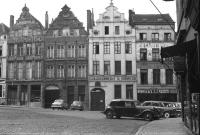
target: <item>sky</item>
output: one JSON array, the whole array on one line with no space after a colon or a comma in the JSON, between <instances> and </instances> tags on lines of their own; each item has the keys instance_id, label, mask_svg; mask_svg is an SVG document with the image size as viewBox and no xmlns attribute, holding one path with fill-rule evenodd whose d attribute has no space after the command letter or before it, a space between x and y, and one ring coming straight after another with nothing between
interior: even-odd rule
<instances>
[{"instance_id":1,"label":"sky","mask_svg":"<svg viewBox=\"0 0 200 135\"><path fill-rule=\"evenodd\" d=\"M49 23L51 22L52 18L56 18L61 10L61 9L65 4L72 9L71 10L74 14L84 26L86 29L87 21L87 12L85 12L89 9L92 10L93 8L95 22L99 17L99 14L105 12L105 8L110 4L111 0L0 0L0 23L4 23L5 24L9 27L10 23L10 15L14 15L14 20L16 21L19 17L25 4L29 8L29 12L43 24L44 27L45 21L45 15L46 11L48 11L49 19ZM113 0L114 6L118 7L118 11L125 14L125 17L128 21L128 10L130 9L134 9L135 13L138 14L159 14L159 13L150 1L151 0ZM176 4L175 0L174 1L166 2L162 0L152 0L157 7L161 12L162 14L166 14L166 13L170 14L175 23L176 21Z\"/></svg>"}]
</instances>

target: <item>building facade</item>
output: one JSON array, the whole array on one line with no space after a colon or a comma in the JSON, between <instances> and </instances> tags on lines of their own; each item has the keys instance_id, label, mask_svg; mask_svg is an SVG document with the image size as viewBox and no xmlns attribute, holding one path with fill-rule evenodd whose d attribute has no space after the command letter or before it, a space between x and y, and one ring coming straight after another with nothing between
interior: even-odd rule
<instances>
[{"instance_id":1,"label":"building facade","mask_svg":"<svg viewBox=\"0 0 200 135\"><path fill-rule=\"evenodd\" d=\"M141 102L148 100L169 101L177 101L177 97L176 82L175 75L173 69L173 63L172 59L166 59L161 63L160 51L162 47L173 46L175 39L175 33L172 28L174 28L174 22L168 14L159 15L161 14L135 14L134 10L129 10L129 20L131 27L135 28L136 42L135 44L136 48L136 54L137 76L137 90L138 100Z\"/></svg>"},{"instance_id":2,"label":"building facade","mask_svg":"<svg viewBox=\"0 0 200 135\"><path fill-rule=\"evenodd\" d=\"M9 31L9 29L5 24L1 23L0 26L0 104L6 104L6 65L7 49L7 38Z\"/></svg>"},{"instance_id":3,"label":"building facade","mask_svg":"<svg viewBox=\"0 0 200 135\"><path fill-rule=\"evenodd\" d=\"M136 84L136 70L135 47L135 32L128 23L128 20L126 20L123 13L118 12L117 6L116 8L111 1L110 5L107 7L105 12L99 15L99 19L96 21L96 25L91 29L89 31L89 73L88 77L89 83L89 94L90 110L105 110L105 105L109 103L113 99L121 98L128 99L137 99Z\"/></svg>"},{"instance_id":4,"label":"building facade","mask_svg":"<svg viewBox=\"0 0 200 135\"><path fill-rule=\"evenodd\" d=\"M47 30L45 37L45 53L44 60L45 58L44 69L44 84L45 82L44 91L44 107L50 107L51 103L56 99L61 98L65 100L69 106L75 100L84 102L85 109L89 108L88 107L88 80L87 76L88 70L88 36L82 23L75 17L73 13L66 4L62 9L57 17L52 22L48 29L48 22L45 23ZM48 21L48 16L46 13L46 21Z\"/></svg>"},{"instance_id":5,"label":"building facade","mask_svg":"<svg viewBox=\"0 0 200 135\"><path fill-rule=\"evenodd\" d=\"M14 16L11 15L10 20L10 30L7 43L7 70L6 75L7 73L7 81L6 79L7 86L7 104L18 105L23 105L33 107L31 106L35 106L42 107L42 91L43 83L42 85L43 56L44 44L43 33L44 29L40 22L34 17L33 17L29 11L29 9L26 5L22 8L22 13L14 25Z\"/></svg>"}]
</instances>

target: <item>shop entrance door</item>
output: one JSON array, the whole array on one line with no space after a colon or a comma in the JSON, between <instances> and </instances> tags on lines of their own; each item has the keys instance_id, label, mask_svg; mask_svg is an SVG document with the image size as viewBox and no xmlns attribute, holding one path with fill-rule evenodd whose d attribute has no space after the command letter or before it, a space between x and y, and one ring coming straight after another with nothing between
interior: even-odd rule
<instances>
[{"instance_id":1,"label":"shop entrance door","mask_svg":"<svg viewBox=\"0 0 200 135\"><path fill-rule=\"evenodd\" d=\"M91 110L94 111L103 111L105 108L105 91L102 89L93 89L91 92Z\"/></svg>"}]
</instances>

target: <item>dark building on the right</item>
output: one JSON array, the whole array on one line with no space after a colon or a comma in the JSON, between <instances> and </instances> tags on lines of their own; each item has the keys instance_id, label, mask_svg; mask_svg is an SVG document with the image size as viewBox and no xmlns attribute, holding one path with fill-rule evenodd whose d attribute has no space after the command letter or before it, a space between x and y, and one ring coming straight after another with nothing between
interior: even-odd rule
<instances>
[{"instance_id":1,"label":"dark building on the right","mask_svg":"<svg viewBox=\"0 0 200 135\"><path fill-rule=\"evenodd\" d=\"M164 58L173 57L174 61L174 69L176 73L177 81L177 87L179 92L180 92L179 96L182 103L182 118L186 126L195 134L199 134L199 104L200 82L200 56L199 33L199 29L200 31L199 24L199 0L176 0L177 16L177 28L176 43L174 46L163 48L161 51L161 57Z\"/></svg>"}]
</instances>

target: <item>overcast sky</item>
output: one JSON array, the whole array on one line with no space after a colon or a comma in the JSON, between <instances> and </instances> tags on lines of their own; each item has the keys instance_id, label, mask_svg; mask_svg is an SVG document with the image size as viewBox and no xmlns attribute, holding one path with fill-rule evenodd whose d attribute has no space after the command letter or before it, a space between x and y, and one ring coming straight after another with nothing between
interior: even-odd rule
<instances>
[{"instance_id":1,"label":"overcast sky","mask_svg":"<svg viewBox=\"0 0 200 135\"><path fill-rule=\"evenodd\" d=\"M0 23L3 23L9 26L9 21L10 15L14 15L15 22L19 17L20 15L25 4L26 4L29 9L29 12L36 18L44 25L45 16L45 12L48 11L49 17L49 22L51 22L52 18L56 18L61 10L61 9L66 3L71 9L71 10L74 14L83 24L86 28L87 20L87 15L86 10L88 9L92 9L93 7L95 21L96 21L100 14L104 12L106 7L110 5L110 0L0 0ZM138 14L159 14L155 7L151 4L150 0L113 0L114 6L116 6L117 7L119 12L124 13L127 20L128 20L128 10L130 9L134 9L135 13ZM171 2L166 2L162 0L152 0L154 3L163 14L165 13L169 13L173 20L176 22L176 7L175 0Z\"/></svg>"}]
</instances>

